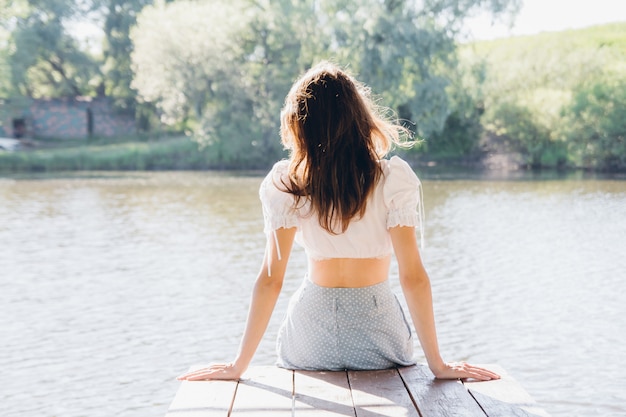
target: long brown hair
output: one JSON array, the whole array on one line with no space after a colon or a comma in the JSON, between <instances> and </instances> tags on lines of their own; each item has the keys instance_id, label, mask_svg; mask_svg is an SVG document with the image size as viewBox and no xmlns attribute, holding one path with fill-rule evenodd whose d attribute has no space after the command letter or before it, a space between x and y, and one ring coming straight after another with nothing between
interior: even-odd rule
<instances>
[{"instance_id":1,"label":"long brown hair","mask_svg":"<svg viewBox=\"0 0 626 417\"><path fill-rule=\"evenodd\" d=\"M379 162L389 151L393 144L401 144L400 134L405 131L400 125L387 121L371 99L369 90L337 66L327 62L322 62L305 73L292 87L286 98L281 115L281 136L283 144L291 153L288 181L284 184L288 192L296 196L296 207L300 204L301 197L310 199L312 213L317 214L321 227L333 234L338 230L345 232L351 220L362 216L365 212L368 197L383 174Z\"/></svg>"}]
</instances>

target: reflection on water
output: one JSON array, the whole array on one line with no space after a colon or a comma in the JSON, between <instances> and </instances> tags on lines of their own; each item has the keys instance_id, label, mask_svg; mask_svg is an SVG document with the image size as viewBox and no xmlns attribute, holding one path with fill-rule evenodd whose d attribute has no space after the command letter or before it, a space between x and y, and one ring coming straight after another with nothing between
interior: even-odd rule
<instances>
[{"instance_id":1,"label":"reflection on water","mask_svg":"<svg viewBox=\"0 0 626 417\"><path fill-rule=\"evenodd\" d=\"M251 286L263 252L262 218L257 193L260 177L207 173L145 173L72 176L54 179L0 179L0 387L1 416L163 416L179 384L173 378L193 363L231 360L242 332ZM626 334L626 317L623 305L626 235L626 182L613 180L463 181L449 179L424 180L427 222L426 243L423 254L432 279L441 348L446 358L501 364L554 416L586 415L619 416L626 414L626 380L616 363L622 363ZM300 281L306 263L301 249L294 252L283 293L254 364L270 364L273 360L273 340L288 298Z\"/></svg>"}]
</instances>

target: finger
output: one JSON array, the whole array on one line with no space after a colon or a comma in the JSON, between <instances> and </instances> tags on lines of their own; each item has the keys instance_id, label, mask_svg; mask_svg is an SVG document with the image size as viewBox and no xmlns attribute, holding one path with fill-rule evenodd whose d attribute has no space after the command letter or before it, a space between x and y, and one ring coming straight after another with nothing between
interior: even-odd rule
<instances>
[{"instance_id":1,"label":"finger","mask_svg":"<svg viewBox=\"0 0 626 417\"><path fill-rule=\"evenodd\" d=\"M486 368L478 367L471 367L472 371L473 372L478 373L482 375L490 377L492 379L499 379L500 377L498 374Z\"/></svg>"},{"instance_id":2,"label":"finger","mask_svg":"<svg viewBox=\"0 0 626 417\"><path fill-rule=\"evenodd\" d=\"M205 367L190 371L179 376L178 378L182 378L191 377L199 375L202 375L208 372L213 372L223 370L230 366L226 364L216 364L208 367Z\"/></svg>"},{"instance_id":3,"label":"finger","mask_svg":"<svg viewBox=\"0 0 626 417\"><path fill-rule=\"evenodd\" d=\"M486 380L493 380L501 378L499 375L487 369L478 367L467 366L464 371L466 372L469 378L485 381Z\"/></svg>"},{"instance_id":4,"label":"finger","mask_svg":"<svg viewBox=\"0 0 626 417\"><path fill-rule=\"evenodd\" d=\"M190 381L213 380L235 380L239 378L232 372L225 370L224 371L208 372L204 374L193 376L186 379L186 380Z\"/></svg>"},{"instance_id":5,"label":"finger","mask_svg":"<svg viewBox=\"0 0 626 417\"><path fill-rule=\"evenodd\" d=\"M177 377L177 379L182 380L188 380L194 378L202 377L208 374L212 371L208 370L202 370L200 371L196 371L189 373L184 374Z\"/></svg>"},{"instance_id":6,"label":"finger","mask_svg":"<svg viewBox=\"0 0 626 417\"><path fill-rule=\"evenodd\" d=\"M498 376L496 373L486 368L469 364L465 362L459 362L451 364L454 369L460 370L473 373L476 372L487 375L494 376Z\"/></svg>"},{"instance_id":7,"label":"finger","mask_svg":"<svg viewBox=\"0 0 626 417\"><path fill-rule=\"evenodd\" d=\"M176 379L182 380L186 380L193 381L211 379L230 379L232 376L232 365L228 364L217 364L206 368L202 368L182 375Z\"/></svg>"},{"instance_id":8,"label":"finger","mask_svg":"<svg viewBox=\"0 0 626 417\"><path fill-rule=\"evenodd\" d=\"M204 374L199 374L188 377L187 376L187 381L201 381L207 379L213 379L213 373L209 372L205 372Z\"/></svg>"},{"instance_id":9,"label":"finger","mask_svg":"<svg viewBox=\"0 0 626 417\"><path fill-rule=\"evenodd\" d=\"M222 371L213 371L207 370L207 371L183 377L179 377L180 380L196 381L201 380L214 379L218 379L217 376Z\"/></svg>"},{"instance_id":10,"label":"finger","mask_svg":"<svg viewBox=\"0 0 626 417\"><path fill-rule=\"evenodd\" d=\"M197 375L203 374L206 370L208 368L203 368L188 372L187 372L179 376L178 378L184 378L191 377Z\"/></svg>"}]
</instances>

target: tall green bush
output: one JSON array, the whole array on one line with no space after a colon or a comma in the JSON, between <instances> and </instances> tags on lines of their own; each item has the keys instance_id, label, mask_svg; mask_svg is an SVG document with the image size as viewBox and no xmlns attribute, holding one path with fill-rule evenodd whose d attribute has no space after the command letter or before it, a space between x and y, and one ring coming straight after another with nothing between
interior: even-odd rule
<instances>
[{"instance_id":1,"label":"tall green bush","mask_svg":"<svg viewBox=\"0 0 626 417\"><path fill-rule=\"evenodd\" d=\"M441 131L431 134L419 150L427 152L430 156L453 157L463 157L474 156L478 150L478 145L483 129L481 122L481 118L484 112L484 99L483 86L485 81L486 69L484 61L480 60L475 62L459 60L453 67L448 69L446 77L449 81L446 91L449 106L448 113Z\"/></svg>"},{"instance_id":2,"label":"tall green bush","mask_svg":"<svg viewBox=\"0 0 626 417\"><path fill-rule=\"evenodd\" d=\"M462 60L467 63L484 61L486 69L485 81L472 87L482 94L486 110L480 121L486 130L505 137L525 156L528 166L538 167L570 165L607 170L626 170L624 136L626 121L626 64L626 22L572 31L550 33L485 42L464 46L461 51Z\"/></svg>"},{"instance_id":3,"label":"tall green bush","mask_svg":"<svg viewBox=\"0 0 626 417\"><path fill-rule=\"evenodd\" d=\"M577 164L586 167L595 167L605 170L626 170L626 79L603 79L581 84L575 90L571 104L563 109L564 122L563 127L563 135L567 138L571 154Z\"/></svg>"},{"instance_id":4,"label":"tall green bush","mask_svg":"<svg viewBox=\"0 0 626 417\"><path fill-rule=\"evenodd\" d=\"M551 130L538 119L536 112L524 106L510 102L499 104L493 113L493 123L490 128L497 134L508 137L514 148L525 156L527 166L534 168L545 166L556 166L565 164L566 158L563 144L552 140Z\"/></svg>"}]
</instances>

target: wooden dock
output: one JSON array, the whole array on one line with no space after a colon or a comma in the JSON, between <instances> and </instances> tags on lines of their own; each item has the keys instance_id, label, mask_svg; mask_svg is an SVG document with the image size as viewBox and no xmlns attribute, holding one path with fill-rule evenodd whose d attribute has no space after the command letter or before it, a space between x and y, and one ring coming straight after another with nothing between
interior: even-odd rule
<instances>
[{"instance_id":1,"label":"wooden dock","mask_svg":"<svg viewBox=\"0 0 626 417\"><path fill-rule=\"evenodd\" d=\"M549 417L536 403L523 388L500 367L495 365L485 366L503 376L500 380L484 382L469 382L436 380L424 364L401 368L376 371L351 371L329 372L291 371L274 367L251 367L240 381L183 381L170 407L166 417L286 417L301 416L316 417L339 416L366 417L441 417L445 416L472 417L532 417L536 416Z\"/></svg>"}]
</instances>

